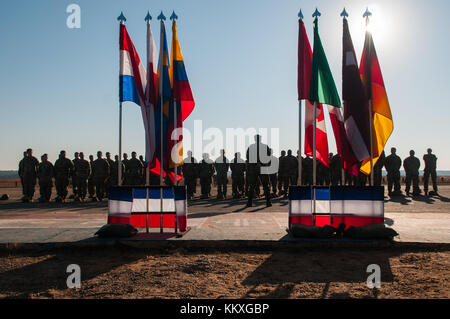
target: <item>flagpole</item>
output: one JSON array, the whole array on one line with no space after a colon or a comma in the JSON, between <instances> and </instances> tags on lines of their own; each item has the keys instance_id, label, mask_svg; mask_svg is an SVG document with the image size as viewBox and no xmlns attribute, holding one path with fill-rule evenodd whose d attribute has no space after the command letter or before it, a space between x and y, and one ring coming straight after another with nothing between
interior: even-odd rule
<instances>
[{"instance_id":1,"label":"flagpole","mask_svg":"<svg viewBox=\"0 0 450 319\"><path fill-rule=\"evenodd\" d=\"M314 120L313 127L313 225L315 225L316 213L316 165L317 167L316 158L316 136L317 116L317 102L314 102L314 111L313 116Z\"/></svg>"},{"instance_id":2,"label":"flagpole","mask_svg":"<svg viewBox=\"0 0 450 319\"><path fill-rule=\"evenodd\" d=\"M370 140L370 186L374 186L373 162L373 142L372 137L373 139L372 126L372 90L370 85L369 90L369 120ZM363 15L364 18L366 18L366 33L367 31L368 33L367 28L369 24L369 18L372 14L368 9L367 7L366 10L364 14ZM370 84L371 86L371 82L370 80ZM369 48L370 50L370 45Z\"/></svg>"},{"instance_id":3,"label":"flagpole","mask_svg":"<svg viewBox=\"0 0 450 319\"><path fill-rule=\"evenodd\" d=\"M160 185L162 186L164 185L163 172L163 164L164 166L163 157L163 113L164 109L163 98L163 72L164 58L163 54L164 50L164 37L163 33L164 23L165 17L161 10L161 14L157 17L161 21L160 42L160 56L159 61L160 59L159 82L160 104L160 162Z\"/></svg>"},{"instance_id":4,"label":"flagpole","mask_svg":"<svg viewBox=\"0 0 450 319\"><path fill-rule=\"evenodd\" d=\"M303 100L299 99L299 145L298 164L298 176L297 185L302 185L302 101ZM298 16L299 20L303 20L303 15L301 9L298 14Z\"/></svg>"},{"instance_id":5,"label":"flagpole","mask_svg":"<svg viewBox=\"0 0 450 319\"><path fill-rule=\"evenodd\" d=\"M118 174L118 186L122 186L122 101L119 101L119 153ZM121 26L126 20L125 15L124 17L123 12L121 12L121 13L117 19L120 23ZM122 58L120 56L120 61L119 70L121 67Z\"/></svg>"},{"instance_id":6,"label":"flagpole","mask_svg":"<svg viewBox=\"0 0 450 319\"><path fill-rule=\"evenodd\" d=\"M175 97L173 97L174 117L174 129L176 138L176 142L178 141L177 122L177 114L176 101ZM178 155L178 147L177 143L173 143L176 148L176 159L174 165L174 185L177 185L177 175ZM178 17L173 10L172 16L171 14L170 19L170 21L171 19L173 24L177 23L175 22L178 18ZM175 65L172 65L172 72L174 73L175 69ZM172 53L175 48L176 51L176 46L174 49L174 45L172 42ZM173 87L174 85L174 77L172 77L173 83Z\"/></svg>"},{"instance_id":7,"label":"flagpole","mask_svg":"<svg viewBox=\"0 0 450 319\"><path fill-rule=\"evenodd\" d=\"M148 73L149 75L150 70L148 67L148 61L150 60L149 51L149 45L150 47L149 39L149 35L150 21L152 18L149 12L147 12L147 14L144 20L145 21L147 22L147 88L149 88L149 86L148 82L149 78ZM145 169L146 173L146 186L149 186L149 182L150 177L149 168L150 167L149 162L147 151L146 152L146 165ZM146 105L146 116L145 121L149 122L149 117L147 112L151 111L150 110L150 105L148 95L149 97L150 92L146 92L146 97L145 101ZM148 145L147 141L149 137L146 129L146 151L148 147ZM150 71L152 71L151 75L153 76L153 70ZM148 220L148 214L147 216L147 222ZM148 208L147 211L148 213Z\"/></svg>"},{"instance_id":8,"label":"flagpole","mask_svg":"<svg viewBox=\"0 0 450 319\"><path fill-rule=\"evenodd\" d=\"M298 176L297 185L302 185L302 150L301 152L302 143L302 100L299 100L299 143L298 162Z\"/></svg>"},{"instance_id":9,"label":"flagpole","mask_svg":"<svg viewBox=\"0 0 450 319\"><path fill-rule=\"evenodd\" d=\"M164 159L163 152L163 113L164 109L163 98L163 77L164 55L164 35L163 30L165 17L162 12L158 17L159 20L161 20L160 43L160 70L159 74L160 78L159 84L160 98L160 108L161 106L160 112L161 130L160 139L161 147L160 164L161 168L160 173L160 186L164 186L163 171L163 157ZM164 188L160 187L160 233L163 233L163 189Z\"/></svg>"}]
</instances>

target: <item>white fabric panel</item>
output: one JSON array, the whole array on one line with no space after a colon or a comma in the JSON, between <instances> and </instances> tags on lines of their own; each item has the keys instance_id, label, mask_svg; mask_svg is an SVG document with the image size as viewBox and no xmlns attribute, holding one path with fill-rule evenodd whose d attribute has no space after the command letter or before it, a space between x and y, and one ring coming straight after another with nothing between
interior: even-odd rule
<instances>
[{"instance_id":1,"label":"white fabric panel","mask_svg":"<svg viewBox=\"0 0 450 319\"><path fill-rule=\"evenodd\" d=\"M149 199L149 211L152 212L159 212L161 211L160 202L161 204L160 199Z\"/></svg>"},{"instance_id":2,"label":"white fabric panel","mask_svg":"<svg viewBox=\"0 0 450 319\"><path fill-rule=\"evenodd\" d=\"M349 117L344 124L347 136L353 151L358 161L362 161L369 157L370 157L369 152L354 120L353 117Z\"/></svg>"},{"instance_id":3,"label":"white fabric panel","mask_svg":"<svg viewBox=\"0 0 450 319\"><path fill-rule=\"evenodd\" d=\"M144 197L143 199L136 198L133 199L132 212L146 212L147 210L147 201Z\"/></svg>"},{"instance_id":4,"label":"white fabric panel","mask_svg":"<svg viewBox=\"0 0 450 319\"><path fill-rule=\"evenodd\" d=\"M174 198L169 198L171 199L163 199L163 212L175 212L175 202Z\"/></svg>"},{"instance_id":5,"label":"white fabric panel","mask_svg":"<svg viewBox=\"0 0 450 319\"><path fill-rule=\"evenodd\" d=\"M108 213L109 215L120 214L130 214L132 207L132 202L126 201L113 200L109 200L108 203Z\"/></svg>"},{"instance_id":6,"label":"white fabric panel","mask_svg":"<svg viewBox=\"0 0 450 319\"><path fill-rule=\"evenodd\" d=\"M329 214L330 212L330 201L326 200L316 200L316 213L322 213Z\"/></svg>"},{"instance_id":7,"label":"white fabric panel","mask_svg":"<svg viewBox=\"0 0 450 319\"><path fill-rule=\"evenodd\" d=\"M176 211L176 215L179 216L185 216L187 215L186 208L186 202L183 200L176 200L175 203Z\"/></svg>"},{"instance_id":8,"label":"white fabric panel","mask_svg":"<svg viewBox=\"0 0 450 319\"><path fill-rule=\"evenodd\" d=\"M128 51L126 50L120 50L121 60L120 71L120 75L124 75L133 76L133 72L132 67L130 55Z\"/></svg>"},{"instance_id":9,"label":"white fabric panel","mask_svg":"<svg viewBox=\"0 0 450 319\"><path fill-rule=\"evenodd\" d=\"M347 200L341 201L337 200L335 201L331 201L331 213L338 215L342 214L345 215L352 215L366 217L384 217L384 201L376 201L354 200Z\"/></svg>"},{"instance_id":10,"label":"white fabric panel","mask_svg":"<svg viewBox=\"0 0 450 319\"><path fill-rule=\"evenodd\" d=\"M290 215L311 215L312 213L312 201L310 200L291 200L290 203Z\"/></svg>"}]
</instances>

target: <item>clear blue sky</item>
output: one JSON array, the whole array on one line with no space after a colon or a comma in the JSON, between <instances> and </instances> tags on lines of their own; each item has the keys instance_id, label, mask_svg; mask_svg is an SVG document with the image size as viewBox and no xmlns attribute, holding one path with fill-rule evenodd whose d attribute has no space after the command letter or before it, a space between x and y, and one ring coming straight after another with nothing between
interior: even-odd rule
<instances>
[{"instance_id":1,"label":"clear blue sky","mask_svg":"<svg viewBox=\"0 0 450 319\"><path fill-rule=\"evenodd\" d=\"M449 0L345 1L254 0L130 1L45 0L39 1L3 0L0 12L0 25L2 32L2 52L0 62L0 169L15 169L24 149L33 147L36 157L48 152L51 161L55 160L60 149L65 149L71 158L75 150L94 155L98 149L118 153L118 72L119 62L117 17L122 10L127 18L127 28L141 58L145 61L145 14L149 9L154 19L162 9L168 17L174 8L179 17L178 31L187 71L196 102L196 109L184 124L192 130L194 120L201 119L204 127L280 128L281 149L297 149L298 107L296 88L298 9L303 10L308 33L312 41L312 13L317 5L321 13L319 31L339 92L341 87L342 22L339 14L345 6L350 15L348 22L359 61L364 39L364 22L362 15L367 5L374 13L374 38L394 119L394 132L386 147L396 146L401 157L405 157L412 147L420 159L429 146L438 155L438 169L450 169L449 125L450 107L447 99L450 49L450 20L446 18L450 8ZM124 151L144 153L143 126L139 108L127 102L124 106ZM72 2L81 6L81 29L68 29L66 8ZM159 44L159 24L155 18L152 22L155 39ZM328 124L330 151L335 151L334 137ZM167 23L167 33L171 36L170 23Z\"/></svg>"}]
</instances>

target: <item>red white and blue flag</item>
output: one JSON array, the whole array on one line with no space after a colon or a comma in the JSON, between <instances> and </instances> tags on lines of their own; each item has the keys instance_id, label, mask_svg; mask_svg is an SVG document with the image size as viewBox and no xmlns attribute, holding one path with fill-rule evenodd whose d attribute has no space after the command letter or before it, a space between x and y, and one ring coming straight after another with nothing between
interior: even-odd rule
<instances>
[{"instance_id":1,"label":"red white and blue flag","mask_svg":"<svg viewBox=\"0 0 450 319\"><path fill-rule=\"evenodd\" d=\"M144 66L140 60L139 56L131 40L124 24L120 24L120 64L119 87L119 96L120 102L129 101L133 102L145 108L145 93L144 95L146 84L146 71Z\"/></svg>"}]
</instances>

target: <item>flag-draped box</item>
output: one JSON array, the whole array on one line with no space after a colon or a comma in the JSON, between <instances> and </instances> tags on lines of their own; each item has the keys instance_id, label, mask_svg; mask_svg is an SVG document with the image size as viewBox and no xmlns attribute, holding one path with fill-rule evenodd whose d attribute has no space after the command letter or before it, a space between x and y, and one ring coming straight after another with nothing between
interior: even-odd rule
<instances>
[{"instance_id":1,"label":"flag-draped box","mask_svg":"<svg viewBox=\"0 0 450 319\"><path fill-rule=\"evenodd\" d=\"M161 213L162 215L162 227L167 228L175 228L175 218L177 218L177 225L180 231L186 231L187 216L186 191L185 186L178 186L174 187L110 187L108 207L108 223L130 224L136 227L147 227L147 214L148 216L148 228L159 228L161 225Z\"/></svg>"},{"instance_id":2,"label":"flag-draped box","mask_svg":"<svg viewBox=\"0 0 450 319\"><path fill-rule=\"evenodd\" d=\"M311 187L291 186L289 190L289 225L293 224L314 225L313 207L314 203L314 190L315 192L316 208L315 225L319 226L330 225L334 227L338 227L340 223L345 223L346 227L353 226L361 226L384 223L384 187L363 187L365 188L353 187Z\"/></svg>"}]
</instances>

